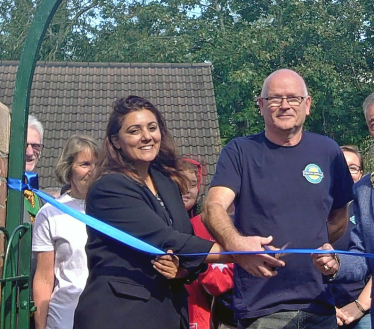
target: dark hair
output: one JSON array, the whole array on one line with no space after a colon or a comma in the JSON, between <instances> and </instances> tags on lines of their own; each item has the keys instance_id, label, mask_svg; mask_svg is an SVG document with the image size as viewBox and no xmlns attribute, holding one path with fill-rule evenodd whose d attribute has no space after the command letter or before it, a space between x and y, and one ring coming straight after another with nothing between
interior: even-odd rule
<instances>
[{"instance_id":1,"label":"dark hair","mask_svg":"<svg viewBox=\"0 0 374 329\"><path fill-rule=\"evenodd\" d=\"M164 118L154 105L145 99L137 96L131 96L116 100L113 105L113 111L110 116L106 131L103 147L93 176L93 181L108 173L119 172L133 179L142 184L145 183L138 173L131 159L126 156L121 150L116 148L113 143L112 138L117 136L127 115L135 111L148 110L155 115L161 134L161 140L159 153L149 166L161 172L176 182L182 193L188 190L188 182L184 175L179 172L176 148L172 137L166 126L166 122Z\"/></svg>"},{"instance_id":2,"label":"dark hair","mask_svg":"<svg viewBox=\"0 0 374 329\"><path fill-rule=\"evenodd\" d=\"M197 183L197 187L200 193L200 189L202 181L202 165L197 161L193 159L183 157L179 159L179 167L181 171L186 171L192 173L196 175Z\"/></svg>"},{"instance_id":3,"label":"dark hair","mask_svg":"<svg viewBox=\"0 0 374 329\"><path fill-rule=\"evenodd\" d=\"M360 164L361 171L364 172L364 164L363 157L357 146L353 145L345 145L340 147L340 149L344 152L349 152L353 153L358 157Z\"/></svg>"}]
</instances>

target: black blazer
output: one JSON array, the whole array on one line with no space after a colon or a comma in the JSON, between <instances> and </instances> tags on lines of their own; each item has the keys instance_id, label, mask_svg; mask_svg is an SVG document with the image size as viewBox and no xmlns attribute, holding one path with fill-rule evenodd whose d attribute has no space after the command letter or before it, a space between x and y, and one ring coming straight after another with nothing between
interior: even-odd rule
<instances>
[{"instance_id":1,"label":"black blazer","mask_svg":"<svg viewBox=\"0 0 374 329\"><path fill-rule=\"evenodd\" d=\"M169 281L154 269L150 261L156 257L138 251L88 227L88 240L86 248L90 273L86 287L81 296L75 314L74 329L130 328L171 329L188 328L187 294L184 286L185 280L175 279ZM107 174L92 185L87 196L86 213L134 236L164 251L168 249L181 253L208 252L212 246L212 242L194 236L192 227L184 207L178 187L172 180L155 170L149 170L167 211L161 206L160 202L148 188L121 174ZM180 264L194 274L206 268L202 263L206 256L197 257L180 257Z\"/></svg>"}]
</instances>

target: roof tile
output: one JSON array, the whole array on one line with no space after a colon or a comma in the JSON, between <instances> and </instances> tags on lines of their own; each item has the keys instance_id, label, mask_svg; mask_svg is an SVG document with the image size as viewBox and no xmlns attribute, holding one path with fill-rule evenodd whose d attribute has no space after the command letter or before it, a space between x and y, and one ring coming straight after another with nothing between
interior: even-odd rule
<instances>
[{"instance_id":1,"label":"roof tile","mask_svg":"<svg viewBox=\"0 0 374 329\"><path fill-rule=\"evenodd\" d=\"M178 146L180 154L193 154L204 159L207 164L208 174L207 184L211 181L220 150L220 139L211 70L211 64L205 63L198 64L168 63L91 63L57 62L38 62L34 73L29 112L38 117L45 127L44 150L38 166L41 188L59 186L54 175L54 166L65 142L73 134L77 133L90 135L102 142L112 103L117 98L132 94L144 97L156 105L164 115L168 126ZM18 61L0 61L0 101L11 108Z\"/></svg>"}]
</instances>

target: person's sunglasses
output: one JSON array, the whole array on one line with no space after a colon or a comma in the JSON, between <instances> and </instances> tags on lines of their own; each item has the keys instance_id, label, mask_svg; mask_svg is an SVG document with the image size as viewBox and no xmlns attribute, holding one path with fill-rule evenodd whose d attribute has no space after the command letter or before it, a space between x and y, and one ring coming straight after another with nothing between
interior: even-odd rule
<instances>
[{"instance_id":1,"label":"person's sunglasses","mask_svg":"<svg viewBox=\"0 0 374 329\"><path fill-rule=\"evenodd\" d=\"M26 150L30 144L30 146L31 146L33 150L37 152L41 152L42 148L43 148L43 144L35 143L26 143Z\"/></svg>"}]
</instances>

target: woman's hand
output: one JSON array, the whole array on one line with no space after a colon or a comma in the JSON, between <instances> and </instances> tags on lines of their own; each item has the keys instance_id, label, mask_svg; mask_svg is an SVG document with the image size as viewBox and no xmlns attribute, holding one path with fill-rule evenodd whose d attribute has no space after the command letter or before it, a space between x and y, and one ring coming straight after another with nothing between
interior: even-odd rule
<instances>
[{"instance_id":1,"label":"woman's hand","mask_svg":"<svg viewBox=\"0 0 374 329\"><path fill-rule=\"evenodd\" d=\"M36 271L33 280L33 297L35 304L37 308L34 314L35 324L36 329L44 329L46 328L49 305L52 293L54 287L55 277L54 273L55 259L55 251L48 251L46 252L37 252L37 260Z\"/></svg>"},{"instance_id":2,"label":"woman's hand","mask_svg":"<svg viewBox=\"0 0 374 329\"><path fill-rule=\"evenodd\" d=\"M169 255L160 255L162 256L157 256L156 259L151 261L153 265L153 266L157 271L168 279L173 279L179 277L178 273L179 265L179 259L177 256ZM167 250L167 254L171 254L174 252L171 250Z\"/></svg>"},{"instance_id":3,"label":"woman's hand","mask_svg":"<svg viewBox=\"0 0 374 329\"><path fill-rule=\"evenodd\" d=\"M336 315L337 321L338 326L342 326L344 325L346 320L347 320L347 317L339 308L335 307L336 311Z\"/></svg>"},{"instance_id":4,"label":"woman's hand","mask_svg":"<svg viewBox=\"0 0 374 329\"><path fill-rule=\"evenodd\" d=\"M355 302L351 302L340 309L341 313L343 313L345 316L344 325L347 325L351 323L356 320L360 319L364 314L357 306Z\"/></svg>"}]
</instances>

